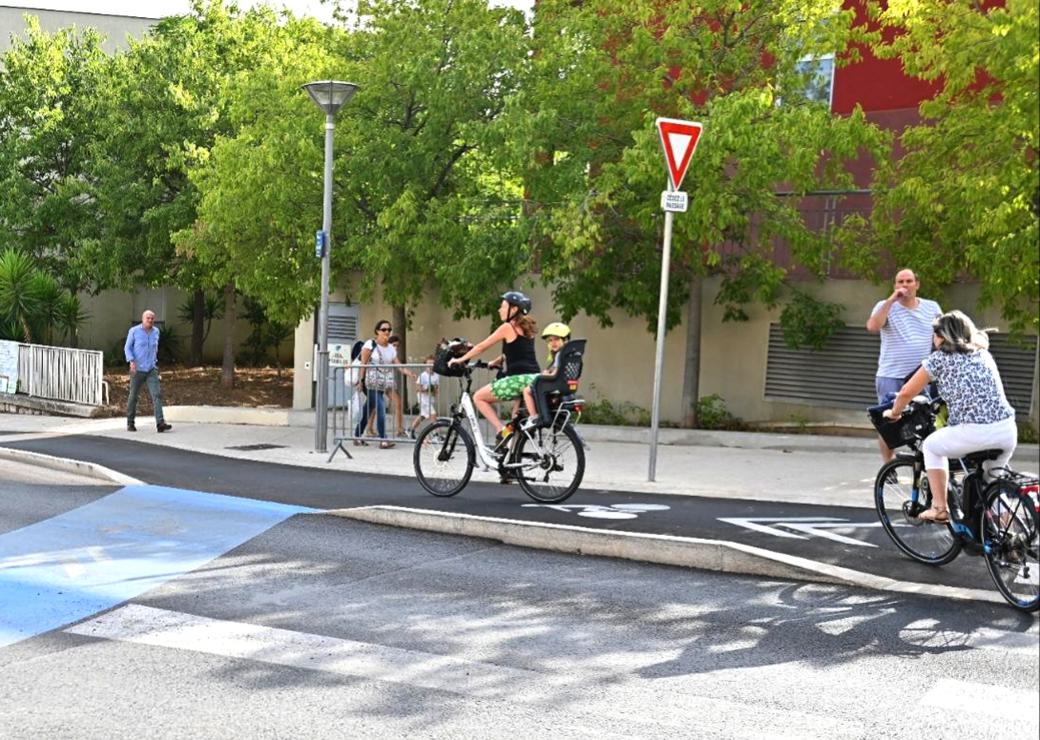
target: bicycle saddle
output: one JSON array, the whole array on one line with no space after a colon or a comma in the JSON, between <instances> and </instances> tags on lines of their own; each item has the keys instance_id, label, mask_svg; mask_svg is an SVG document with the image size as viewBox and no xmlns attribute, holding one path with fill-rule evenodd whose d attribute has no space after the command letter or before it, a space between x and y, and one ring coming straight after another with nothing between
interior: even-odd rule
<instances>
[{"instance_id":1,"label":"bicycle saddle","mask_svg":"<svg viewBox=\"0 0 1040 740\"><path fill-rule=\"evenodd\" d=\"M971 465L978 465L985 461L994 460L1004 453L1002 449L988 449L986 450L972 452L961 457L965 462Z\"/></svg>"}]
</instances>

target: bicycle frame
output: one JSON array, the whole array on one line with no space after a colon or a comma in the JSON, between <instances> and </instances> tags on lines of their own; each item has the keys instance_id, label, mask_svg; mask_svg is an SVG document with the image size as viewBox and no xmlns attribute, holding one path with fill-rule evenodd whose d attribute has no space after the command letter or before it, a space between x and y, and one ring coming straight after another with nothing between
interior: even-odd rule
<instances>
[{"instance_id":1,"label":"bicycle frame","mask_svg":"<svg viewBox=\"0 0 1040 740\"><path fill-rule=\"evenodd\" d=\"M464 390L459 401L459 405L469 424L474 443L476 447L478 457L485 471L497 468L498 464L485 444L480 430L475 408L468 390Z\"/></svg>"},{"instance_id":2,"label":"bicycle frame","mask_svg":"<svg viewBox=\"0 0 1040 740\"><path fill-rule=\"evenodd\" d=\"M468 389L463 389L458 405L461 410L461 415L453 406L453 416L457 419L461 416L465 417L468 422L480 463L485 472L499 467L500 463L493 452L485 444L480 429L476 410ZM534 447L534 451L539 455L546 455L545 450L537 439L528 430L516 429L514 435L522 435L528 439ZM503 468L513 468L522 467L522 463L502 463ZM554 417L552 426L558 424L562 412L558 410ZM568 422L571 415L569 411L561 410L565 415L562 426Z\"/></svg>"}]
</instances>

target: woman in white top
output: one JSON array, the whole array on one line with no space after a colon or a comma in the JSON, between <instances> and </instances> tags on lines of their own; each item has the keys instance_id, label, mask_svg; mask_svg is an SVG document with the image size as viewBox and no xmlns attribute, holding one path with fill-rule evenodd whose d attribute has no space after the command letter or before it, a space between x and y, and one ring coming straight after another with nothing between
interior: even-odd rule
<instances>
[{"instance_id":1,"label":"woman in white top","mask_svg":"<svg viewBox=\"0 0 1040 740\"><path fill-rule=\"evenodd\" d=\"M922 362L922 366L899 391L891 409L884 414L896 420L910 400L922 391L929 382L935 381L949 410L947 425L928 436L922 446L932 499L931 508L921 513L919 518L927 521L948 522L947 497L948 459L987 449L1001 449L1001 455L987 464L987 468L1006 466L1017 444L1017 429L1014 410L1007 401L998 369L988 349L988 337L963 313L955 310L943 314L933 322L933 346L937 349Z\"/></svg>"},{"instance_id":2,"label":"woman in white top","mask_svg":"<svg viewBox=\"0 0 1040 740\"><path fill-rule=\"evenodd\" d=\"M385 424L386 404L385 393L394 389L394 369L386 366L400 364L395 348L388 342L393 327L388 321L382 320L376 323L374 338L365 343L360 356L361 363L357 386L365 389L367 400L361 417L354 430L355 445L364 445L362 438L370 415L375 414L378 433L381 440L380 449L387 449L393 447L394 443L387 440Z\"/></svg>"}]
</instances>

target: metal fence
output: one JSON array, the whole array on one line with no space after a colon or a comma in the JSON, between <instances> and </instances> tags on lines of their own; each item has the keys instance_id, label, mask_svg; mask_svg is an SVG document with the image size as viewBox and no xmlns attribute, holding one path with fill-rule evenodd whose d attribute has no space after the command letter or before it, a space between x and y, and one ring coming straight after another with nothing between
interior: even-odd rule
<instances>
[{"instance_id":1,"label":"metal fence","mask_svg":"<svg viewBox=\"0 0 1040 740\"><path fill-rule=\"evenodd\" d=\"M399 365L368 366L367 374L377 367L392 380L383 391L371 387L365 392L358 385L359 368L355 366L333 367L330 372L329 412L328 417L329 431L334 447L330 459L342 445L393 443L411 443L424 426L435 419L449 417L451 406L460 401L462 386L457 378L438 376L429 371L436 380L436 391L424 399L420 395L418 378L427 368L425 364L403 364ZM474 369L472 389L474 393L495 378L495 370ZM380 438L378 430L378 408L381 403L384 410L384 436ZM487 441L493 437L489 422L481 418L482 429ZM498 412L504 417L511 412L512 405L501 404Z\"/></svg>"},{"instance_id":2,"label":"metal fence","mask_svg":"<svg viewBox=\"0 0 1040 740\"><path fill-rule=\"evenodd\" d=\"M48 346L32 344L19 344L18 359L18 392L29 396L97 406L107 403L107 385L104 380L103 352L98 351Z\"/></svg>"}]
</instances>

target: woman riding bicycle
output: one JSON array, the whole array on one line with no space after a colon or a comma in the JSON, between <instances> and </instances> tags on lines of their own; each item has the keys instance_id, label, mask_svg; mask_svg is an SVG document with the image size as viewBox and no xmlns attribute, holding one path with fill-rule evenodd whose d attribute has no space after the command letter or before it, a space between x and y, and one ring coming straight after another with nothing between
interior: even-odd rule
<instances>
[{"instance_id":1,"label":"woman riding bicycle","mask_svg":"<svg viewBox=\"0 0 1040 740\"><path fill-rule=\"evenodd\" d=\"M503 323L489 336L460 357L449 360L449 366L465 363L481 354L497 342L502 341L503 353L489 365L505 364L505 376L479 389L473 396L474 405L495 429L496 435L500 435L504 427L493 406L494 402L515 401L521 397L524 389L540 372L534 345L537 328L535 321L529 316L532 306L531 299L520 291L509 291L500 296L499 317Z\"/></svg>"},{"instance_id":2,"label":"woman riding bicycle","mask_svg":"<svg viewBox=\"0 0 1040 740\"><path fill-rule=\"evenodd\" d=\"M933 346L937 349L922 362L922 366L899 391L890 410L883 412L886 417L897 420L910 400L923 391L929 382L935 381L949 410L947 425L929 435L924 441L922 447L932 498L931 508L921 513L918 519L943 523L949 520L947 504L948 459L987 449L1001 449L1003 453L987 466L994 467L1006 466L1017 444L1017 429L1014 410L1007 401L998 369L988 350L988 336L977 328L965 314L955 310L943 314L933 322Z\"/></svg>"}]
</instances>

